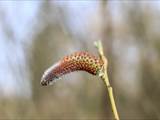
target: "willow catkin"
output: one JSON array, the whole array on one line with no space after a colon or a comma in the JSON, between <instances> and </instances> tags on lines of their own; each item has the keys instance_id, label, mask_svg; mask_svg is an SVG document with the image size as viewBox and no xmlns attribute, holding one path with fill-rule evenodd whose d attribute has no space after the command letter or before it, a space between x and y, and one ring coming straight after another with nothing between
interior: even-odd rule
<instances>
[{"instance_id":1,"label":"willow catkin","mask_svg":"<svg viewBox=\"0 0 160 120\"><path fill-rule=\"evenodd\" d=\"M97 75L102 68L103 64L102 60L97 57L94 56L87 52L76 52L72 54L64 57L64 58L55 64L45 71L42 77L41 81L41 85L45 86L55 81L60 77L68 73L76 71L85 71L93 75Z\"/></svg>"}]
</instances>

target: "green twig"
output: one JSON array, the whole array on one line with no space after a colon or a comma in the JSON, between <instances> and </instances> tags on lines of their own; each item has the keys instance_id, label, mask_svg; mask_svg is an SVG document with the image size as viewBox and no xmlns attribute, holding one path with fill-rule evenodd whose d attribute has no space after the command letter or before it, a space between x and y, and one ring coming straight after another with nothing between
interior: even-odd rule
<instances>
[{"instance_id":1,"label":"green twig","mask_svg":"<svg viewBox=\"0 0 160 120\"><path fill-rule=\"evenodd\" d=\"M114 116L116 120L120 120L119 117L116 106L113 93L113 90L110 84L107 72L107 67L108 65L106 57L104 55L103 49L101 41L96 41L95 44L96 48L98 49L99 55L102 60L104 64L102 69L99 74L99 75L106 85L107 87L110 100L113 113L114 113Z\"/></svg>"}]
</instances>

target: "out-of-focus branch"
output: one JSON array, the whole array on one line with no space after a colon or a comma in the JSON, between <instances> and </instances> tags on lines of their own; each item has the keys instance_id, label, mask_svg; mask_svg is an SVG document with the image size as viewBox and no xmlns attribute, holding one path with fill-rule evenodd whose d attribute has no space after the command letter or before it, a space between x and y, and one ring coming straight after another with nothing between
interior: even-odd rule
<instances>
[{"instance_id":1,"label":"out-of-focus branch","mask_svg":"<svg viewBox=\"0 0 160 120\"><path fill-rule=\"evenodd\" d=\"M107 59L104 55L103 48L101 41L97 41L96 40L95 45L98 50L100 58L101 58L104 63L103 67L99 74L99 75L104 82L107 87L110 100L112 109L114 114L114 116L116 120L120 120L119 117L116 106L113 93L113 90L110 84L107 72L107 68L108 64Z\"/></svg>"}]
</instances>

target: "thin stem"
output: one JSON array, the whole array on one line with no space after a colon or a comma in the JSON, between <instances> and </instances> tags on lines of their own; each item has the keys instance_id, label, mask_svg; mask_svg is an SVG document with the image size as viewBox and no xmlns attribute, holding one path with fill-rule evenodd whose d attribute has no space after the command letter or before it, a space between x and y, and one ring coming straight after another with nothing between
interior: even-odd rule
<instances>
[{"instance_id":1,"label":"thin stem","mask_svg":"<svg viewBox=\"0 0 160 120\"><path fill-rule=\"evenodd\" d=\"M104 55L103 49L101 41L96 41L95 44L96 48L97 47L99 54L100 58L103 60L104 64L102 70L101 70L99 75L104 82L107 87L110 100L113 113L116 120L120 120L119 117L116 106L114 97L113 92L112 86L110 84L107 72L107 67L108 65L106 57Z\"/></svg>"}]
</instances>

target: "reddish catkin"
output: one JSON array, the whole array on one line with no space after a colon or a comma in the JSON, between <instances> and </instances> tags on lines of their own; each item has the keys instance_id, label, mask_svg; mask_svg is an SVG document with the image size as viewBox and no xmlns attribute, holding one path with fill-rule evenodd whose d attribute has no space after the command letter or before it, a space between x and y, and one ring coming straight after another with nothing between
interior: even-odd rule
<instances>
[{"instance_id":1,"label":"reddish catkin","mask_svg":"<svg viewBox=\"0 0 160 120\"><path fill-rule=\"evenodd\" d=\"M56 81L56 79L68 73L81 70L81 71L85 71L91 74L96 75L97 75L102 68L103 64L102 60L97 57L94 56L87 52L76 52L72 54L64 57L64 58L55 64L45 71L42 77L41 81L41 85L45 86L51 83L52 82Z\"/></svg>"}]
</instances>

